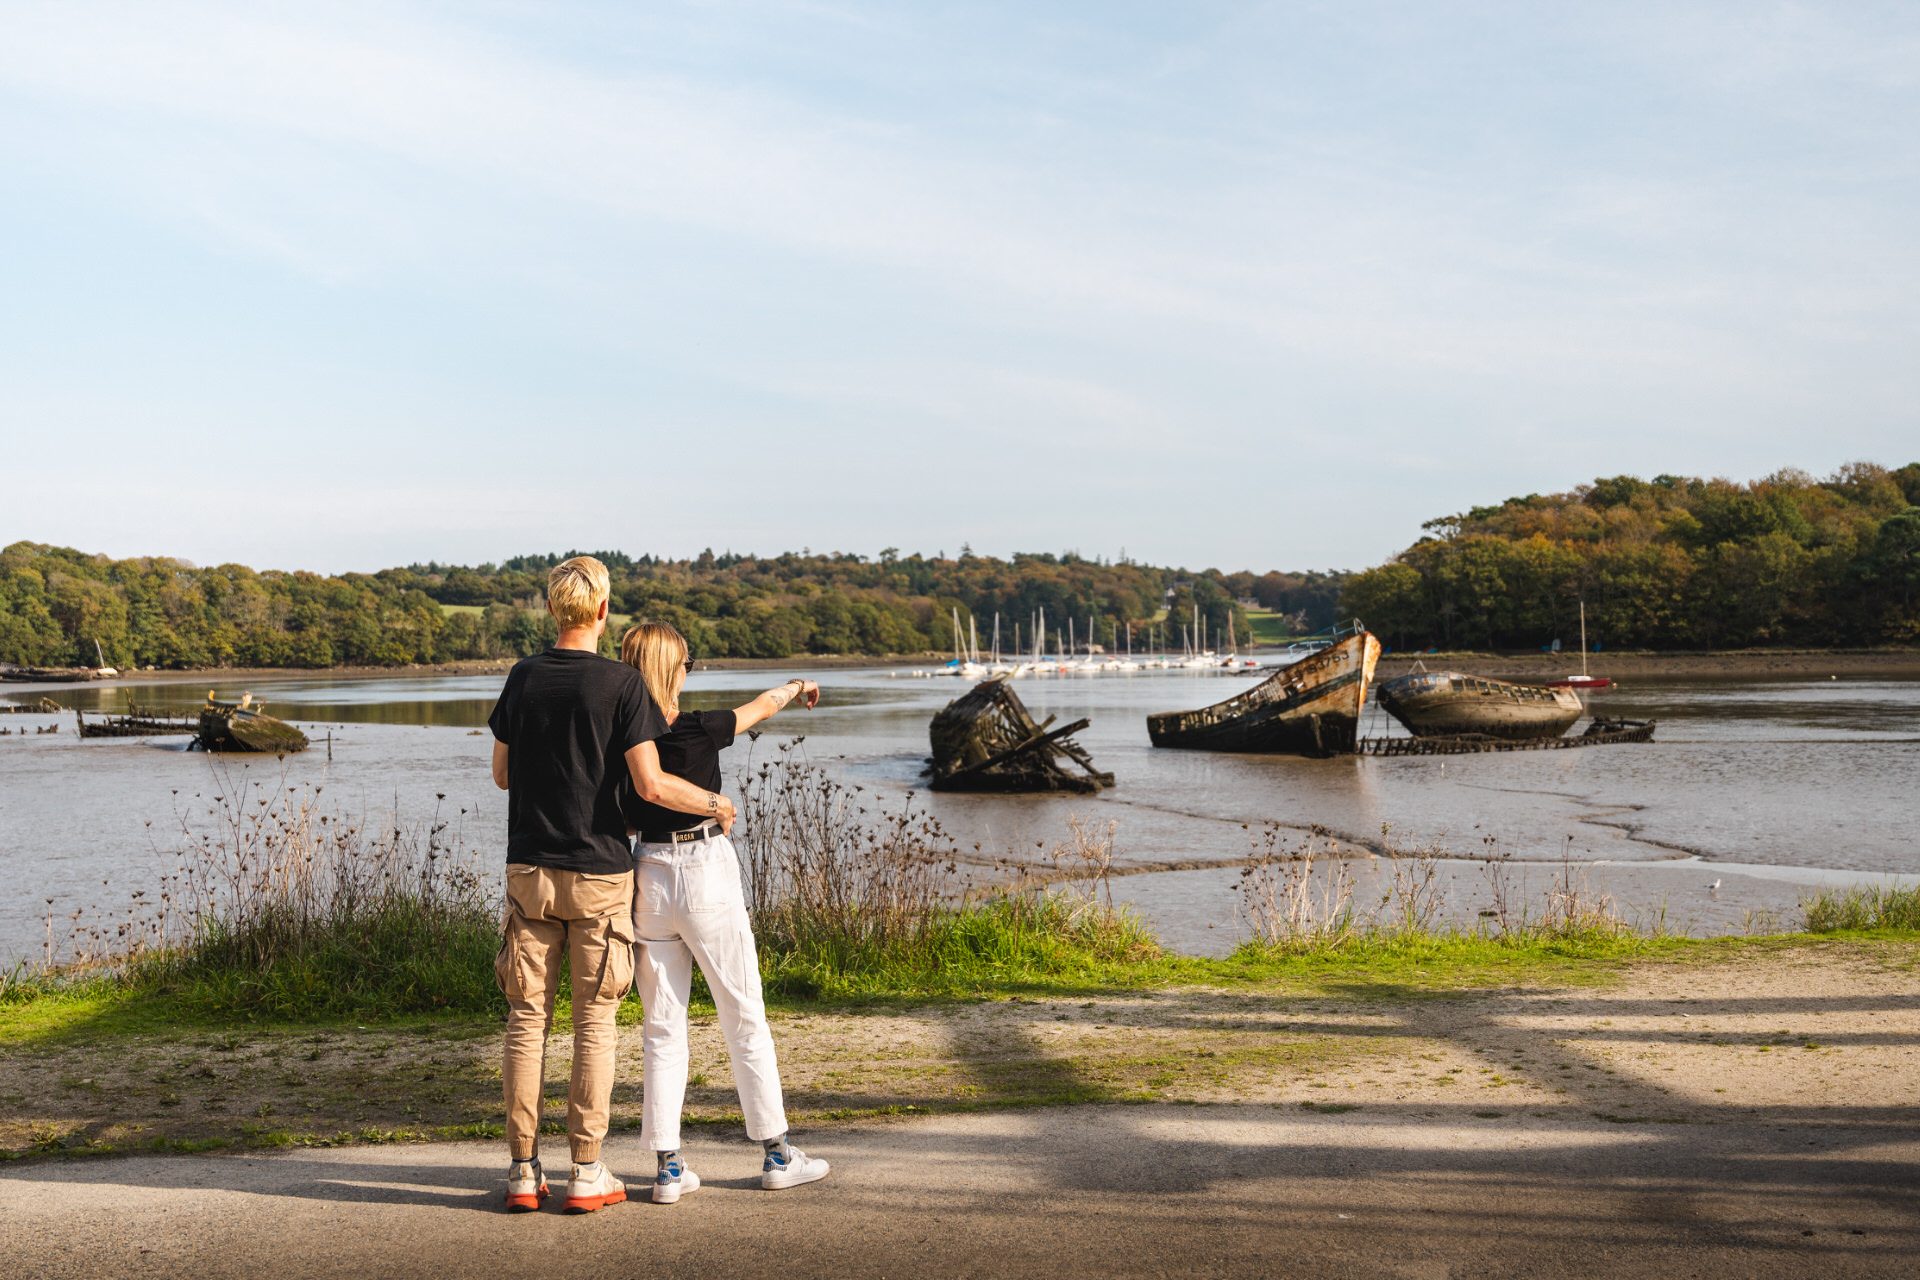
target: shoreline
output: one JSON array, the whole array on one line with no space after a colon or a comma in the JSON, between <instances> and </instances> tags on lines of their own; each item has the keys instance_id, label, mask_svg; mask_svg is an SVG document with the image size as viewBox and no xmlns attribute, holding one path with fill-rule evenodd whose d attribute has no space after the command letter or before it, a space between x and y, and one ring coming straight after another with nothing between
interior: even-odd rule
<instances>
[{"instance_id":1,"label":"shoreline","mask_svg":"<svg viewBox=\"0 0 1920 1280\"><path fill-rule=\"evenodd\" d=\"M1876 677L1894 679L1920 679L1920 649L1665 651L1617 651L1589 655L1588 666L1594 675L1615 678ZM131 683L167 683L282 678L366 679L504 674L518 660L503 658L399 666L273 667L201 668L127 671L103 680L56 683L0 680L0 694L11 695L89 687L115 687ZM1457 668L1498 678L1539 679L1561 676L1578 669L1579 654L1509 654L1459 649L1429 653L1388 653L1379 660L1379 678L1402 674L1421 662L1431 669ZM786 658L719 658L698 660L697 671L878 670L944 664L947 655L924 653L903 655L797 655ZM1278 647L1249 651L1254 658L1271 659Z\"/></svg>"}]
</instances>

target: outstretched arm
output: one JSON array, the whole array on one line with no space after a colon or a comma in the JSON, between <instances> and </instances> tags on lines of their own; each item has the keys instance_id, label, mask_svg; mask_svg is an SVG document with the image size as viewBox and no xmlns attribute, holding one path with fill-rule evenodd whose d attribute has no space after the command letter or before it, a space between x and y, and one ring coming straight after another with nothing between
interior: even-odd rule
<instances>
[{"instance_id":1,"label":"outstretched arm","mask_svg":"<svg viewBox=\"0 0 1920 1280\"><path fill-rule=\"evenodd\" d=\"M645 801L670 809L711 818L719 822L724 832L730 830L735 818L734 804L725 795L707 790L683 779L667 773L661 768L656 744L650 741L638 744L624 753L637 794Z\"/></svg>"},{"instance_id":2,"label":"outstretched arm","mask_svg":"<svg viewBox=\"0 0 1920 1280\"><path fill-rule=\"evenodd\" d=\"M765 691L749 702L735 709L735 733L742 733L775 715L791 702L798 700L803 707L810 708L818 704L820 691L817 683L795 677L779 687Z\"/></svg>"}]
</instances>

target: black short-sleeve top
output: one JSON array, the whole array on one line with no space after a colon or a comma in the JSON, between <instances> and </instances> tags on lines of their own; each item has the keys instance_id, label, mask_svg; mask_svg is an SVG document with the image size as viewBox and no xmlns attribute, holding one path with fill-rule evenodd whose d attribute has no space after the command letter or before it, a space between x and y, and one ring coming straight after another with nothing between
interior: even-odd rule
<instances>
[{"instance_id":1,"label":"black short-sleeve top","mask_svg":"<svg viewBox=\"0 0 1920 1280\"><path fill-rule=\"evenodd\" d=\"M632 790L624 752L641 743L658 739L668 726L635 669L586 651L554 648L519 661L511 670L488 723L496 739L508 745L508 862L595 874L618 874L632 867L617 787L623 782Z\"/></svg>"},{"instance_id":2,"label":"black short-sleeve top","mask_svg":"<svg viewBox=\"0 0 1920 1280\"><path fill-rule=\"evenodd\" d=\"M722 790L722 772L719 753L731 745L736 737L736 712L730 710L682 711L655 741L663 771L714 793ZM643 834L687 829L707 821L706 816L668 809L639 798L628 778L622 781L619 798L627 824Z\"/></svg>"}]
</instances>

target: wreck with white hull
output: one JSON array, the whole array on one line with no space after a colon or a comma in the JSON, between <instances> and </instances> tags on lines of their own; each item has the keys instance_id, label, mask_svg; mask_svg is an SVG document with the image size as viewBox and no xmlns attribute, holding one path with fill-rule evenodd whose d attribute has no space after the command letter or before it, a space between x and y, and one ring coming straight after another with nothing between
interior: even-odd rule
<instances>
[{"instance_id":1,"label":"wreck with white hull","mask_svg":"<svg viewBox=\"0 0 1920 1280\"><path fill-rule=\"evenodd\" d=\"M1573 688L1514 683L1453 671L1418 671L1382 682L1375 692L1380 705L1417 737L1480 735L1508 739L1552 738L1562 736L1584 713L1584 707Z\"/></svg>"}]
</instances>

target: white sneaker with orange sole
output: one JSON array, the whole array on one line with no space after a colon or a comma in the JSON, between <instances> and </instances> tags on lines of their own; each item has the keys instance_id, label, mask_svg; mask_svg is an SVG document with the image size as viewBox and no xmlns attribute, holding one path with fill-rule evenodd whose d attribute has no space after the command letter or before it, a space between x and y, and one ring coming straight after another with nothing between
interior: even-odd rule
<instances>
[{"instance_id":1,"label":"white sneaker with orange sole","mask_svg":"<svg viewBox=\"0 0 1920 1280\"><path fill-rule=\"evenodd\" d=\"M612 1175L602 1160L589 1165L574 1165L567 1185L564 1210L569 1213L582 1213L595 1211L610 1205L626 1201L627 1195L624 1183Z\"/></svg>"},{"instance_id":2,"label":"white sneaker with orange sole","mask_svg":"<svg viewBox=\"0 0 1920 1280\"><path fill-rule=\"evenodd\" d=\"M549 1194L549 1187L538 1158L512 1162L506 1181L506 1207L509 1212L519 1213L537 1210L540 1204Z\"/></svg>"}]
</instances>

